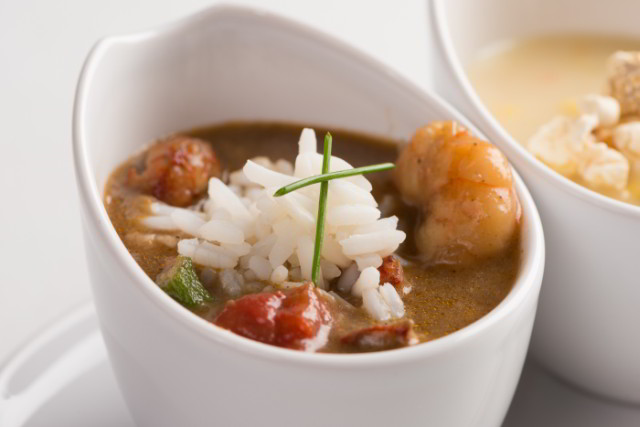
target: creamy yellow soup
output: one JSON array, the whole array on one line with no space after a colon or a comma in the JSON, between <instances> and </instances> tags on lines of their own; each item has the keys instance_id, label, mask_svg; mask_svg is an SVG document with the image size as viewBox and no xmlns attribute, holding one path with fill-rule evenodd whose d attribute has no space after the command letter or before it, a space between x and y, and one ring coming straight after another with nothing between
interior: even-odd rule
<instances>
[{"instance_id":1,"label":"creamy yellow soup","mask_svg":"<svg viewBox=\"0 0 640 427\"><path fill-rule=\"evenodd\" d=\"M563 36L559 35L524 40L500 42L482 49L467 65L467 73L479 96L488 108L511 135L523 145L543 125L555 116L562 115L573 116L577 114L576 102L581 96L591 93L606 93L606 73L605 66L608 56L619 50L640 51L640 40L599 36ZM631 176L627 191L607 195L640 205L640 176Z\"/></svg>"}]
</instances>

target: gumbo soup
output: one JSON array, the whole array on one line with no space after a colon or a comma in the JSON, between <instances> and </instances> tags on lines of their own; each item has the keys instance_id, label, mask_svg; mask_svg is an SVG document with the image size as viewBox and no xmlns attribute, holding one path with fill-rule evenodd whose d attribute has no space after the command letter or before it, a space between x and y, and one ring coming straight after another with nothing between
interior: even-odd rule
<instances>
[{"instance_id":1,"label":"gumbo soup","mask_svg":"<svg viewBox=\"0 0 640 427\"><path fill-rule=\"evenodd\" d=\"M297 350L344 353L385 350L413 345L447 335L479 319L503 300L512 287L519 269L521 212L508 163L500 151L453 122L435 122L418 130L411 140L405 143L333 130L332 158L318 150L315 132L295 125L267 123L234 123L183 132L154 143L114 170L105 188L105 204L110 220L130 253L147 275L180 304L211 323L253 340ZM274 194L281 188L322 173L327 160L327 171L348 171L355 167L391 162L395 168L365 175L354 174L298 188L279 197Z\"/></svg>"}]
</instances>

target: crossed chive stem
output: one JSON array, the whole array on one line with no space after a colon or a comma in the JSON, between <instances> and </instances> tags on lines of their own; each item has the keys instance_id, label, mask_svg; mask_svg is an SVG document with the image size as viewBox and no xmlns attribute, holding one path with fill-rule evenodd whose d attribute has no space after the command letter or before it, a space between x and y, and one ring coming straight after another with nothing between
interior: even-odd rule
<instances>
[{"instance_id":1,"label":"crossed chive stem","mask_svg":"<svg viewBox=\"0 0 640 427\"><path fill-rule=\"evenodd\" d=\"M332 135L327 131L324 140L323 161L321 174L302 179L287 185L279 189L274 193L274 197L279 197L304 187L315 184L320 183L320 191L316 224L316 229L312 267L312 280L315 286L318 286L318 275L320 268L320 260L323 243L326 207L328 195L328 185L330 180L388 170L394 168L395 164L389 162L333 172L329 172L330 166L332 143Z\"/></svg>"}]
</instances>

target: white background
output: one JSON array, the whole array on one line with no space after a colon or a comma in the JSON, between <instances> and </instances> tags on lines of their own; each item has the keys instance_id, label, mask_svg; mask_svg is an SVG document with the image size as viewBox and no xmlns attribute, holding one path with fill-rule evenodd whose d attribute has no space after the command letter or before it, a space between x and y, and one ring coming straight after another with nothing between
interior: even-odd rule
<instances>
[{"instance_id":1,"label":"white background","mask_svg":"<svg viewBox=\"0 0 640 427\"><path fill-rule=\"evenodd\" d=\"M85 56L96 40L102 36L144 29L182 16L217 2L198 0L0 0L0 225L0 363L22 342L73 306L91 298L80 230L79 213L71 152L71 114L76 81ZM388 63L420 85L426 86L428 80L426 0L381 1L335 0L244 0L243 4L254 4L313 25L344 39Z\"/></svg>"}]
</instances>

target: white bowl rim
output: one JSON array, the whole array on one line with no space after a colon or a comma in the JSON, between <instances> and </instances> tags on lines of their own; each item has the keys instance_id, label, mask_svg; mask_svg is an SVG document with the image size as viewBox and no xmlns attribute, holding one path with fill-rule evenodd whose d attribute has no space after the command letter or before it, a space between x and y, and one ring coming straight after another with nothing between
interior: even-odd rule
<instances>
[{"instance_id":1,"label":"white bowl rim","mask_svg":"<svg viewBox=\"0 0 640 427\"><path fill-rule=\"evenodd\" d=\"M510 145L516 152L521 157L545 179L558 187L564 192L607 210L638 218L640 214L640 206L625 202L606 196L573 181L557 172L533 156L522 144L518 143L500 123L496 120L480 98L468 78L453 45L446 18L446 13L443 0L432 0L430 8L436 41L444 54L444 58L449 69L453 74L456 81L473 106L480 114L485 121L498 133L500 138Z\"/></svg>"},{"instance_id":2,"label":"white bowl rim","mask_svg":"<svg viewBox=\"0 0 640 427\"><path fill-rule=\"evenodd\" d=\"M74 103L73 120L73 144L74 165L81 202L87 210L89 223L84 227L96 229L100 239L104 239L109 251L126 271L137 289L161 309L179 322L187 330L216 343L249 356L315 368L349 369L379 367L411 362L440 354L479 334L518 309L531 293L538 293L544 266L545 254L543 230L537 209L528 190L519 176L514 172L517 190L531 230L530 254L524 258L517 279L508 295L488 313L476 321L446 336L410 347L389 351L353 354L311 353L281 348L248 339L216 326L194 314L166 295L144 272L130 255L111 224L92 170L83 129L86 95L100 58L111 45L134 42L161 34L169 34L180 31L206 16L220 14L252 17L270 21L279 27L310 37L335 51L343 53L386 74L395 81L396 85L414 93L457 120L468 122L464 117L434 94L429 93L406 79L384 64L342 41L306 25L273 13L256 8L222 3L212 6L168 24L161 25L154 30L104 38L98 41L87 57L80 75Z\"/></svg>"}]
</instances>

